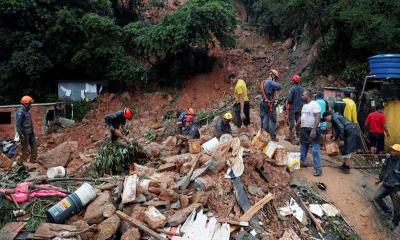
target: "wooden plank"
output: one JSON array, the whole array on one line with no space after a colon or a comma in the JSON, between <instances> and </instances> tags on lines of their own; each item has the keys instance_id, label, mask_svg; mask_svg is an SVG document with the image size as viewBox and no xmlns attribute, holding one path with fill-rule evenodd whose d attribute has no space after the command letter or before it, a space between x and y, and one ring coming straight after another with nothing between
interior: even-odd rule
<instances>
[{"instance_id":1,"label":"wooden plank","mask_svg":"<svg viewBox=\"0 0 400 240\"><path fill-rule=\"evenodd\" d=\"M245 227L249 226L249 222L247 221L239 221L231 219L230 219L224 218L226 219L218 219L218 222L223 223L227 223L233 225L241 226Z\"/></svg>"},{"instance_id":2,"label":"wooden plank","mask_svg":"<svg viewBox=\"0 0 400 240\"><path fill-rule=\"evenodd\" d=\"M255 214L267 203L269 202L274 198L273 194L269 193L266 196L255 204L240 217L240 221L249 221L252 217ZM238 226L231 226L231 232L232 232L239 228Z\"/></svg>"},{"instance_id":3,"label":"wooden plank","mask_svg":"<svg viewBox=\"0 0 400 240\"><path fill-rule=\"evenodd\" d=\"M166 240L166 239L156 232L149 228L143 223L132 217L130 217L126 214L120 211L117 211L116 214L122 219L132 224L136 227L145 232L156 239L161 240Z\"/></svg>"},{"instance_id":4,"label":"wooden plank","mask_svg":"<svg viewBox=\"0 0 400 240\"><path fill-rule=\"evenodd\" d=\"M27 222L9 222L11 223L7 223L0 231L0 239L3 240L11 240L15 239L18 234L27 224Z\"/></svg>"},{"instance_id":5,"label":"wooden plank","mask_svg":"<svg viewBox=\"0 0 400 240\"><path fill-rule=\"evenodd\" d=\"M325 231L324 230L311 211L301 199L299 199L301 204L303 208L307 213L315 225L317 229L320 233L325 234Z\"/></svg>"}]
</instances>

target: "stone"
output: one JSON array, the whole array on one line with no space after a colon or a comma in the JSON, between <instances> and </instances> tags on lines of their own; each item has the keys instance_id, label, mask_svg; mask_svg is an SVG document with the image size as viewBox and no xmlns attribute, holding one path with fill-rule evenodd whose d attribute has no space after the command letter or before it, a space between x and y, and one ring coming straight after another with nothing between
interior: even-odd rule
<instances>
[{"instance_id":1,"label":"stone","mask_svg":"<svg viewBox=\"0 0 400 240\"><path fill-rule=\"evenodd\" d=\"M198 203L193 203L195 204L192 204L187 207L177 211L171 216L168 219L168 224L171 226L177 226L185 221L190 214L193 210L196 210L202 206L202 205Z\"/></svg>"},{"instance_id":2,"label":"stone","mask_svg":"<svg viewBox=\"0 0 400 240\"><path fill-rule=\"evenodd\" d=\"M2 153L1 155L0 153L0 168L3 168L4 170L8 171L12 169L12 162L6 155Z\"/></svg>"},{"instance_id":3,"label":"stone","mask_svg":"<svg viewBox=\"0 0 400 240\"><path fill-rule=\"evenodd\" d=\"M151 154L151 156L155 157L159 156L161 152L164 148L164 146L160 144L155 142L152 142L148 144L149 145L144 146L145 151Z\"/></svg>"},{"instance_id":4,"label":"stone","mask_svg":"<svg viewBox=\"0 0 400 240\"><path fill-rule=\"evenodd\" d=\"M163 164L159 166L157 172L173 171L176 169L176 164L171 162L169 163Z\"/></svg>"},{"instance_id":5,"label":"stone","mask_svg":"<svg viewBox=\"0 0 400 240\"><path fill-rule=\"evenodd\" d=\"M116 209L115 205L110 203L111 204L108 204L104 205L103 210L103 216L106 218L111 217L116 211Z\"/></svg>"},{"instance_id":6,"label":"stone","mask_svg":"<svg viewBox=\"0 0 400 240\"><path fill-rule=\"evenodd\" d=\"M79 158L78 151L78 142L76 141L67 141L48 151L38 156L38 161L43 167L48 168L60 166L67 167L68 163L75 158Z\"/></svg>"},{"instance_id":7,"label":"stone","mask_svg":"<svg viewBox=\"0 0 400 240\"><path fill-rule=\"evenodd\" d=\"M251 195L258 196L263 196L266 194L261 190L262 189L258 187L253 185L249 185L247 188L247 190Z\"/></svg>"},{"instance_id":8,"label":"stone","mask_svg":"<svg viewBox=\"0 0 400 240\"><path fill-rule=\"evenodd\" d=\"M168 147L175 147L177 143L177 141L176 137L172 136L168 136L166 140L163 142L163 146L164 145Z\"/></svg>"},{"instance_id":9,"label":"stone","mask_svg":"<svg viewBox=\"0 0 400 240\"><path fill-rule=\"evenodd\" d=\"M115 234L118 229L121 222L120 218L115 214L109 218L105 220L98 225L98 228L99 230L94 239L99 240L106 240L110 238Z\"/></svg>"},{"instance_id":10,"label":"stone","mask_svg":"<svg viewBox=\"0 0 400 240\"><path fill-rule=\"evenodd\" d=\"M181 195L179 198L180 203L182 208L187 208L185 207L189 206L189 196L185 195Z\"/></svg>"},{"instance_id":11,"label":"stone","mask_svg":"<svg viewBox=\"0 0 400 240\"><path fill-rule=\"evenodd\" d=\"M153 229L162 228L167 222L167 220L165 216L159 212L159 210L153 206L149 206L145 213L145 221L149 226L149 227Z\"/></svg>"},{"instance_id":12,"label":"stone","mask_svg":"<svg viewBox=\"0 0 400 240\"><path fill-rule=\"evenodd\" d=\"M85 214L83 219L89 223L87 224L98 224L102 222L105 218L103 214L103 213L107 207L107 205L112 203L112 195L110 191L104 191L92 202L90 203L86 209Z\"/></svg>"},{"instance_id":13,"label":"stone","mask_svg":"<svg viewBox=\"0 0 400 240\"><path fill-rule=\"evenodd\" d=\"M291 38L286 39L285 41L281 46L281 48L286 49L288 49L292 47L293 45L293 39Z\"/></svg>"},{"instance_id":14,"label":"stone","mask_svg":"<svg viewBox=\"0 0 400 240\"><path fill-rule=\"evenodd\" d=\"M178 200L179 196L175 191L171 189L167 189L163 187L161 187L160 190L159 199L163 201L165 201L174 202Z\"/></svg>"},{"instance_id":15,"label":"stone","mask_svg":"<svg viewBox=\"0 0 400 240\"><path fill-rule=\"evenodd\" d=\"M139 230L137 228L133 227L132 227L123 234L120 239L123 240L139 240L141 239L141 235Z\"/></svg>"}]
</instances>

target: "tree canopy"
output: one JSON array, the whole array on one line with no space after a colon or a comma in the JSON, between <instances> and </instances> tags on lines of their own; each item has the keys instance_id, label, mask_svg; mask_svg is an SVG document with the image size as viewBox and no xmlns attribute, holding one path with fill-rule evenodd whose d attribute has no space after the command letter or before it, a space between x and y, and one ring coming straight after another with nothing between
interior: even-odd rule
<instances>
[{"instance_id":1,"label":"tree canopy","mask_svg":"<svg viewBox=\"0 0 400 240\"><path fill-rule=\"evenodd\" d=\"M124 1L110 0L0 0L0 85L0 103L15 103L23 94L28 94L40 101L46 101L49 94L56 94L56 80L87 80L107 82L111 90L121 86L130 87L150 81L157 81L162 73L160 69L175 69L178 76L184 66L171 66L177 61L165 61L165 59L177 59L180 55L205 56L197 53L207 53L210 46L219 41L222 47L231 47L235 44L233 32L236 25L235 14L229 1L207 0L191 0L156 23L149 22L142 15L147 3L161 8L165 5L153 1L131 0ZM177 78L164 79L164 84L173 83Z\"/></svg>"}]
</instances>

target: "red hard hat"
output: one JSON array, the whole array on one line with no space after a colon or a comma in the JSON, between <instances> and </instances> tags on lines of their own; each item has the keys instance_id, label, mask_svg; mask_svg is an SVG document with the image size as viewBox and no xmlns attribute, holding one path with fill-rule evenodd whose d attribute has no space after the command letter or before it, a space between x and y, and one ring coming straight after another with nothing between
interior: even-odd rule
<instances>
[{"instance_id":1,"label":"red hard hat","mask_svg":"<svg viewBox=\"0 0 400 240\"><path fill-rule=\"evenodd\" d=\"M20 102L23 104L29 104L33 103L33 99L29 96L24 96L22 97Z\"/></svg>"},{"instance_id":2,"label":"red hard hat","mask_svg":"<svg viewBox=\"0 0 400 240\"><path fill-rule=\"evenodd\" d=\"M188 115L185 120L187 121L185 122L193 122L194 118L194 116L192 115Z\"/></svg>"},{"instance_id":3,"label":"red hard hat","mask_svg":"<svg viewBox=\"0 0 400 240\"><path fill-rule=\"evenodd\" d=\"M131 120L133 117L133 113L131 109L129 108L124 108L123 113L124 117L129 120Z\"/></svg>"},{"instance_id":4,"label":"red hard hat","mask_svg":"<svg viewBox=\"0 0 400 240\"><path fill-rule=\"evenodd\" d=\"M302 78L298 75L294 75L293 74L292 81L296 83L300 83L301 79Z\"/></svg>"}]
</instances>

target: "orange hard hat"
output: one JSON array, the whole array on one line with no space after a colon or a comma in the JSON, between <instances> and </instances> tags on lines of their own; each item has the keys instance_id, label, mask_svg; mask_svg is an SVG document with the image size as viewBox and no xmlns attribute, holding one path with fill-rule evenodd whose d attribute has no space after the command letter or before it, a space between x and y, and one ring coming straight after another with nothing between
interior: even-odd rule
<instances>
[{"instance_id":1,"label":"orange hard hat","mask_svg":"<svg viewBox=\"0 0 400 240\"><path fill-rule=\"evenodd\" d=\"M293 75L292 77L292 81L296 83L300 83L301 79L302 78L298 75Z\"/></svg>"},{"instance_id":2,"label":"orange hard hat","mask_svg":"<svg viewBox=\"0 0 400 240\"><path fill-rule=\"evenodd\" d=\"M188 114L191 115L195 115L195 110L194 109L190 107L188 110Z\"/></svg>"},{"instance_id":3,"label":"orange hard hat","mask_svg":"<svg viewBox=\"0 0 400 240\"><path fill-rule=\"evenodd\" d=\"M280 76L278 71L274 69L273 69L269 72L272 73L276 78L280 78L278 77Z\"/></svg>"},{"instance_id":4,"label":"orange hard hat","mask_svg":"<svg viewBox=\"0 0 400 240\"><path fill-rule=\"evenodd\" d=\"M20 104L32 104L33 103L33 99L29 96L24 96L22 97L20 102L22 103Z\"/></svg>"},{"instance_id":5,"label":"orange hard hat","mask_svg":"<svg viewBox=\"0 0 400 240\"><path fill-rule=\"evenodd\" d=\"M124 108L123 113L124 117L129 120L131 120L133 117L133 113L131 109L129 108Z\"/></svg>"},{"instance_id":6,"label":"orange hard hat","mask_svg":"<svg viewBox=\"0 0 400 240\"><path fill-rule=\"evenodd\" d=\"M194 118L194 116L192 115L188 115L185 120L187 121L185 122L193 122Z\"/></svg>"}]
</instances>

